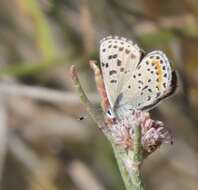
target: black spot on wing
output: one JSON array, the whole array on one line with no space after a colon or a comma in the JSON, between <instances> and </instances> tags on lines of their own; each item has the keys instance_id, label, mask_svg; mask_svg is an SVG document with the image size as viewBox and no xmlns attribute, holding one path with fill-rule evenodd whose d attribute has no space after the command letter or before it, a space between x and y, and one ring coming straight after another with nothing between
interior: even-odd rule
<instances>
[{"instance_id":1,"label":"black spot on wing","mask_svg":"<svg viewBox=\"0 0 198 190\"><path fill-rule=\"evenodd\" d=\"M112 55L112 58L117 58L117 54L113 54L115 55Z\"/></svg>"},{"instance_id":2,"label":"black spot on wing","mask_svg":"<svg viewBox=\"0 0 198 190\"><path fill-rule=\"evenodd\" d=\"M159 102L163 99L170 96L171 95L176 91L178 81L177 80L177 76L175 71L172 71L172 76L171 85L167 92L165 94L154 101L149 105L142 107L141 110L147 110L152 108ZM160 96L160 94L156 94L159 96Z\"/></svg>"},{"instance_id":3,"label":"black spot on wing","mask_svg":"<svg viewBox=\"0 0 198 190\"><path fill-rule=\"evenodd\" d=\"M119 51L123 51L124 49L124 47L120 47L119 50Z\"/></svg>"},{"instance_id":4,"label":"black spot on wing","mask_svg":"<svg viewBox=\"0 0 198 190\"><path fill-rule=\"evenodd\" d=\"M148 96L147 99L147 101L151 100L151 96Z\"/></svg>"},{"instance_id":5,"label":"black spot on wing","mask_svg":"<svg viewBox=\"0 0 198 190\"><path fill-rule=\"evenodd\" d=\"M138 79L138 83L139 83L143 85L143 81L139 80Z\"/></svg>"},{"instance_id":6,"label":"black spot on wing","mask_svg":"<svg viewBox=\"0 0 198 190\"><path fill-rule=\"evenodd\" d=\"M131 53L130 52L130 50L126 49L125 52L127 54Z\"/></svg>"},{"instance_id":7,"label":"black spot on wing","mask_svg":"<svg viewBox=\"0 0 198 190\"><path fill-rule=\"evenodd\" d=\"M108 59L112 59L112 55L109 55Z\"/></svg>"},{"instance_id":8,"label":"black spot on wing","mask_svg":"<svg viewBox=\"0 0 198 190\"><path fill-rule=\"evenodd\" d=\"M111 70L110 72L109 70L109 75L116 74L117 74L117 71L115 70Z\"/></svg>"},{"instance_id":9,"label":"black spot on wing","mask_svg":"<svg viewBox=\"0 0 198 190\"><path fill-rule=\"evenodd\" d=\"M161 93L159 91L156 95L156 98L160 96Z\"/></svg>"},{"instance_id":10,"label":"black spot on wing","mask_svg":"<svg viewBox=\"0 0 198 190\"><path fill-rule=\"evenodd\" d=\"M142 90L144 90L148 88L148 85L147 85L143 87Z\"/></svg>"},{"instance_id":11,"label":"black spot on wing","mask_svg":"<svg viewBox=\"0 0 198 190\"><path fill-rule=\"evenodd\" d=\"M120 68L120 72L124 72L124 68L122 68L124 67Z\"/></svg>"},{"instance_id":12,"label":"black spot on wing","mask_svg":"<svg viewBox=\"0 0 198 190\"><path fill-rule=\"evenodd\" d=\"M117 62L117 66L121 66L121 60L118 59Z\"/></svg>"},{"instance_id":13,"label":"black spot on wing","mask_svg":"<svg viewBox=\"0 0 198 190\"><path fill-rule=\"evenodd\" d=\"M117 80L110 80L110 83L117 83Z\"/></svg>"}]
</instances>

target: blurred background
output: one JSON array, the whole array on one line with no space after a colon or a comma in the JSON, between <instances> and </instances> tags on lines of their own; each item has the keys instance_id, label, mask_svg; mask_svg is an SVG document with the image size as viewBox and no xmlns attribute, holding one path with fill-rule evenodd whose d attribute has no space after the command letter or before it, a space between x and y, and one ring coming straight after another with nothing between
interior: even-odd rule
<instances>
[{"instance_id":1,"label":"blurred background","mask_svg":"<svg viewBox=\"0 0 198 190\"><path fill-rule=\"evenodd\" d=\"M164 145L147 159L143 166L143 173L147 190L198 190L198 71L198 0L121 0L102 0L98 1L80 0L0 0L0 7L0 185L2 190L124 190L124 186L117 167L111 147L94 123L88 116L75 91L69 73L69 68L73 63L79 68L81 81L84 88L91 101L98 106L100 101L96 91L93 74L90 69L88 63L89 58L98 60L99 40L107 35L120 35L134 40L143 49L147 52L156 49L161 49L168 55L179 75L179 87L175 96L166 100L151 112L152 117L162 121L171 129L174 139L174 145Z\"/></svg>"}]
</instances>

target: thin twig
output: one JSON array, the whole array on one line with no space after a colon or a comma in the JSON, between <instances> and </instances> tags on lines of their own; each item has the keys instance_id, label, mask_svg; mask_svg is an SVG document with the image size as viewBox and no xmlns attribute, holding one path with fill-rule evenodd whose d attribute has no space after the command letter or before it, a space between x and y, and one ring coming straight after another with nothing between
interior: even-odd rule
<instances>
[{"instance_id":1,"label":"thin twig","mask_svg":"<svg viewBox=\"0 0 198 190\"><path fill-rule=\"evenodd\" d=\"M8 137L7 132L8 128L7 123L7 117L6 108L4 104L3 96L4 95L0 94L0 189L2 185L1 183L2 181L3 170L4 168L5 158L7 151L7 143Z\"/></svg>"},{"instance_id":2,"label":"thin twig","mask_svg":"<svg viewBox=\"0 0 198 190\"><path fill-rule=\"evenodd\" d=\"M99 128L103 128L104 124L103 119L103 114L102 110L96 109L96 107L91 104L91 103L88 99L81 86L78 76L77 71L74 65L72 65L70 70L71 72L72 79L74 83L74 85L79 95L82 102L86 108L92 119L95 121Z\"/></svg>"},{"instance_id":3,"label":"thin twig","mask_svg":"<svg viewBox=\"0 0 198 190\"><path fill-rule=\"evenodd\" d=\"M4 82L1 82L0 85L0 93L4 94L6 97L9 96L22 96L34 99L36 100L45 101L57 104L59 103L63 105L64 104L72 104L77 103L79 102L79 98L73 93L71 93L67 92L67 93L60 91L47 88L46 87L32 86L17 84L12 84ZM94 104L100 102L95 94L90 94L89 96L91 100Z\"/></svg>"}]
</instances>

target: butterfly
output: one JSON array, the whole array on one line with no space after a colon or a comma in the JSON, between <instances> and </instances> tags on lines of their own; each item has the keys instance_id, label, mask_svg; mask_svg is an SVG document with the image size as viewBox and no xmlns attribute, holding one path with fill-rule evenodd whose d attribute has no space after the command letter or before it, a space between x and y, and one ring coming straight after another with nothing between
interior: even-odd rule
<instances>
[{"instance_id":1,"label":"butterfly","mask_svg":"<svg viewBox=\"0 0 198 190\"><path fill-rule=\"evenodd\" d=\"M128 112L135 109L139 110L148 111L152 109L155 106L163 99L169 96L175 92L177 85L177 79L176 72L172 69L169 61L166 55L162 51L156 50L144 55L140 48L132 41L122 37L114 36L115 37L109 36L101 40L100 45L100 64L102 72L106 93L110 104L110 108L106 114L122 119L125 115Z\"/></svg>"}]
</instances>

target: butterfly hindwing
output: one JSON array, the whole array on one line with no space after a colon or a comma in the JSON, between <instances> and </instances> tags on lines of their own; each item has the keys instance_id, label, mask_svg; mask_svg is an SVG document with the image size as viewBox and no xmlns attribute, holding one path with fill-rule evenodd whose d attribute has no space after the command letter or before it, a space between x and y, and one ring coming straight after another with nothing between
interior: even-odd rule
<instances>
[{"instance_id":1,"label":"butterfly hindwing","mask_svg":"<svg viewBox=\"0 0 198 190\"><path fill-rule=\"evenodd\" d=\"M172 70L168 59L164 53L160 51L153 51L146 55L142 60L136 67L132 75L123 87L119 96L118 97L114 106L114 111L119 113L130 109L150 110L155 105L162 99L167 96L170 95L175 88L175 82L172 80L176 80L175 74Z\"/></svg>"},{"instance_id":2,"label":"butterfly hindwing","mask_svg":"<svg viewBox=\"0 0 198 190\"><path fill-rule=\"evenodd\" d=\"M121 92L121 90L126 82L131 76L138 64L140 60L141 53L139 47L131 41L130 41L125 38L113 37L109 36L109 37L103 39L100 44L100 61L105 87L109 101L111 105L112 108L117 98Z\"/></svg>"}]
</instances>

